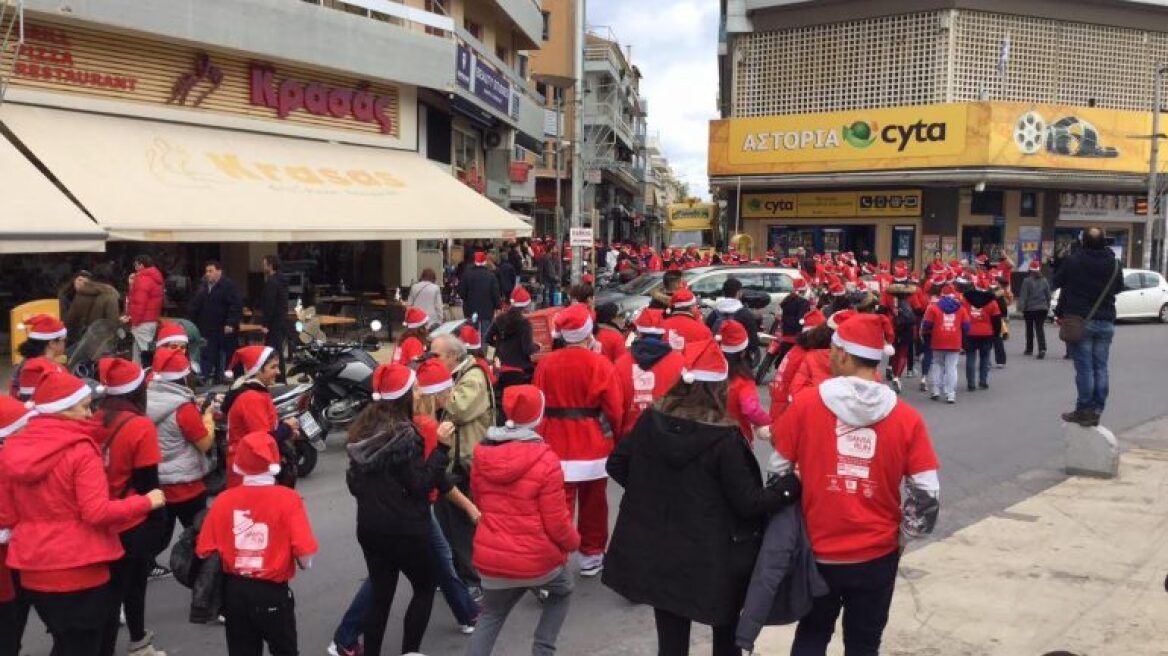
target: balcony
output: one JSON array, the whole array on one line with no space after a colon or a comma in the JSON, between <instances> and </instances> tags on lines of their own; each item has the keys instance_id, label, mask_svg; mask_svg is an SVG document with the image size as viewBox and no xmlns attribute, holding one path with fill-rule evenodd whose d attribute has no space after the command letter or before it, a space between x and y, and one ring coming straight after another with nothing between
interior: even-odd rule
<instances>
[{"instance_id":1,"label":"balcony","mask_svg":"<svg viewBox=\"0 0 1168 656\"><path fill-rule=\"evenodd\" d=\"M514 24L518 33L527 39L527 43L518 43L519 49L538 49L542 41L543 19L543 12L541 3L537 0L493 0L495 4L503 11Z\"/></svg>"}]
</instances>

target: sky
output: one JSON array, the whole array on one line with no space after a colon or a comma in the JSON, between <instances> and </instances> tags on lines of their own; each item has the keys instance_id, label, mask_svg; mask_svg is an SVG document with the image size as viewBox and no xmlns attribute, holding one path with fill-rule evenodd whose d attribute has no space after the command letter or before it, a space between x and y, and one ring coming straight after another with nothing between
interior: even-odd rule
<instances>
[{"instance_id":1,"label":"sky","mask_svg":"<svg viewBox=\"0 0 1168 656\"><path fill-rule=\"evenodd\" d=\"M678 176L689 184L690 195L708 197L707 157L708 143L708 120L717 117L716 101L718 80L717 65L718 2L714 0L587 0L586 20L590 28L607 27L623 46L632 46L632 63L642 71L641 94L649 101L648 134L659 133L663 151Z\"/></svg>"}]
</instances>

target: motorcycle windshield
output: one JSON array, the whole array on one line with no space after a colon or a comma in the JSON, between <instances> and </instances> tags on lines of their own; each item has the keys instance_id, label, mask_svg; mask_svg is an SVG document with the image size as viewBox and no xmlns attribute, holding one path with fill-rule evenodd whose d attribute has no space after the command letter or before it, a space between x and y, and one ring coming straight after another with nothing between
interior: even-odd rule
<instances>
[{"instance_id":1,"label":"motorcycle windshield","mask_svg":"<svg viewBox=\"0 0 1168 656\"><path fill-rule=\"evenodd\" d=\"M119 324L116 320L100 319L91 324L74 347L68 359L68 366L71 371L79 364L95 361L100 358L114 353L119 338L118 334Z\"/></svg>"}]
</instances>

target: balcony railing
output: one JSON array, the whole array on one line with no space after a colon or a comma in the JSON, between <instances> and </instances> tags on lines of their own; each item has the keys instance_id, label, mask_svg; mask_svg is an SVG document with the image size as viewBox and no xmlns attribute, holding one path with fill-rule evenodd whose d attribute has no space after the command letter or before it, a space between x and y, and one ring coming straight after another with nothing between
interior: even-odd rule
<instances>
[{"instance_id":1,"label":"balcony railing","mask_svg":"<svg viewBox=\"0 0 1168 656\"><path fill-rule=\"evenodd\" d=\"M298 0L306 3L361 16L402 27L433 36L437 38L451 39L454 29L454 21L450 17L408 6L399 1L389 0Z\"/></svg>"}]
</instances>

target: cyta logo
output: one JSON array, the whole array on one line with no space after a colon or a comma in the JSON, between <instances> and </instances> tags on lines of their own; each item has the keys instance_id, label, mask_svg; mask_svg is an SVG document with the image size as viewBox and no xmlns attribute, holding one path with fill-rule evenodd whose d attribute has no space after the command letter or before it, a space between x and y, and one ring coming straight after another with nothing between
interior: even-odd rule
<instances>
[{"instance_id":1,"label":"cyta logo","mask_svg":"<svg viewBox=\"0 0 1168 656\"><path fill-rule=\"evenodd\" d=\"M752 198L749 202L749 208L754 211L761 210L763 205L762 201L758 197Z\"/></svg>"},{"instance_id":2,"label":"cyta logo","mask_svg":"<svg viewBox=\"0 0 1168 656\"><path fill-rule=\"evenodd\" d=\"M864 121L856 121L850 126L843 126L843 139L850 145L859 149L863 149L872 145L876 139L876 124Z\"/></svg>"}]
</instances>

